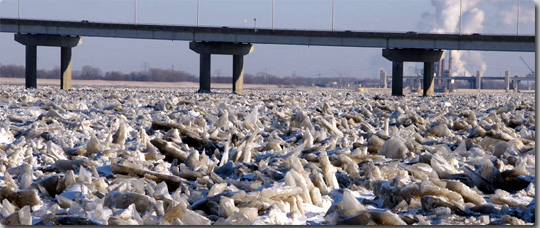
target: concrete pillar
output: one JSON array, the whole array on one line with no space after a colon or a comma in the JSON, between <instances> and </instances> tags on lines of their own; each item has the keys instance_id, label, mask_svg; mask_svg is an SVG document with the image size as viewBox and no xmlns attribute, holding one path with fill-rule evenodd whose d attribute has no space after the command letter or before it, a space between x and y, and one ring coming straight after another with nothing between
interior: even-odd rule
<instances>
[{"instance_id":1,"label":"concrete pillar","mask_svg":"<svg viewBox=\"0 0 540 228\"><path fill-rule=\"evenodd\" d=\"M438 76L437 85L440 86L442 81L441 81L444 76L445 78L445 61L446 63L445 59L443 59L439 60L439 61L441 65L441 71L439 75Z\"/></svg>"},{"instance_id":2,"label":"concrete pillar","mask_svg":"<svg viewBox=\"0 0 540 228\"><path fill-rule=\"evenodd\" d=\"M477 71L476 74L476 86L478 90L482 89L482 81L480 73L480 71Z\"/></svg>"},{"instance_id":3,"label":"concrete pillar","mask_svg":"<svg viewBox=\"0 0 540 228\"><path fill-rule=\"evenodd\" d=\"M380 70L380 79L381 87L386 89L387 87L387 76L385 71L384 70Z\"/></svg>"},{"instance_id":4,"label":"concrete pillar","mask_svg":"<svg viewBox=\"0 0 540 228\"><path fill-rule=\"evenodd\" d=\"M243 59L243 55L233 55L233 93L239 94L243 94L243 84L244 78Z\"/></svg>"},{"instance_id":5,"label":"concrete pillar","mask_svg":"<svg viewBox=\"0 0 540 228\"><path fill-rule=\"evenodd\" d=\"M441 64L445 61L443 59L442 61L440 60L438 61L437 62L437 77L441 77L443 68L444 66Z\"/></svg>"},{"instance_id":6,"label":"concrete pillar","mask_svg":"<svg viewBox=\"0 0 540 228\"><path fill-rule=\"evenodd\" d=\"M434 63L432 62L424 62L424 85L423 96L433 96L434 94Z\"/></svg>"},{"instance_id":7,"label":"concrete pillar","mask_svg":"<svg viewBox=\"0 0 540 228\"><path fill-rule=\"evenodd\" d=\"M505 83L506 87L505 88L505 92L508 93L510 92L510 80L509 71L505 71Z\"/></svg>"},{"instance_id":8,"label":"concrete pillar","mask_svg":"<svg viewBox=\"0 0 540 228\"><path fill-rule=\"evenodd\" d=\"M412 49L383 49L382 53L385 58L393 62L392 81L392 95L397 96L403 96L403 62L429 62L433 63L440 60L442 56L442 51L438 50ZM430 65L431 76L434 72L434 65Z\"/></svg>"},{"instance_id":9,"label":"concrete pillar","mask_svg":"<svg viewBox=\"0 0 540 228\"><path fill-rule=\"evenodd\" d=\"M26 88L37 88L37 46L33 45L26 45L26 55L25 80L25 84Z\"/></svg>"},{"instance_id":10,"label":"concrete pillar","mask_svg":"<svg viewBox=\"0 0 540 228\"><path fill-rule=\"evenodd\" d=\"M392 95L395 96L403 96L403 62L401 61L393 61L392 64Z\"/></svg>"},{"instance_id":11,"label":"concrete pillar","mask_svg":"<svg viewBox=\"0 0 540 228\"><path fill-rule=\"evenodd\" d=\"M211 76L211 55L209 54L200 54L200 87L198 91L200 93L210 93Z\"/></svg>"},{"instance_id":12,"label":"concrete pillar","mask_svg":"<svg viewBox=\"0 0 540 228\"><path fill-rule=\"evenodd\" d=\"M60 63L61 76L60 74L61 84L60 82L61 89L71 89L72 87L72 66L71 62L72 48L70 47L61 47L61 65Z\"/></svg>"},{"instance_id":13,"label":"concrete pillar","mask_svg":"<svg viewBox=\"0 0 540 228\"><path fill-rule=\"evenodd\" d=\"M513 87L514 93L517 93L519 90L519 80L517 80L517 77L519 76L516 75L512 82L513 82Z\"/></svg>"}]
</instances>

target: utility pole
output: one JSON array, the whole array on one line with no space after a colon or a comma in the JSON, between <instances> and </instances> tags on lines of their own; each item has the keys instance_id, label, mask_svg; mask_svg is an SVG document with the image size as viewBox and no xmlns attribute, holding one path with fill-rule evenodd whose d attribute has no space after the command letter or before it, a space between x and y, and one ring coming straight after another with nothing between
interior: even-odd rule
<instances>
[{"instance_id":1,"label":"utility pole","mask_svg":"<svg viewBox=\"0 0 540 228\"><path fill-rule=\"evenodd\" d=\"M199 20L200 6L200 0L197 0L197 26L199 26Z\"/></svg>"},{"instance_id":2,"label":"utility pole","mask_svg":"<svg viewBox=\"0 0 540 228\"><path fill-rule=\"evenodd\" d=\"M134 24L137 24L137 0L134 0Z\"/></svg>"},{"instance_id":3,"label":"utility pole","mask_svg":"<svg viewBox=\"0 0 540 228\"><path fill-rule=\"evenodd\" d=\"M461 35L462 31L462 0L460 0L460 20L459 31L459 35Z\"/></svg>"},{"instance_id":4,"label":"utility pole","mask_svg":"<svg viewBox=\"0 0 540 228\"><path fill-rule=\"evenodd\" d=\"M335 0L332 0L332 31L334 31L334 25L335 9Z\"/></svg>"},{"instance_id":5,"label":"utility pole","mask_svg":"<svg viewBox=\"0 0 540 228\"><path fill-rule=\"evenodd\" d=\"M517 15L517 35L519 35L519 30L520 14L520 0L518 0Z\"/></svg>"},{"instance_id":6,"label":"utility pole","mask_svg":"<svg viewBox=\"0 0 540 228\"><path fill-rule=\"evenodd\" d=\"M21 10L20 9L20 0L18 0L18 19L20 19Z\"/></svg>"},{"instance_id":7,"label":"utility pole","mask_svg":"<svg viewBox=\"0 0 540 228\"><path fill-rule=\"evenodd\" d=\"M274 30L274 0L272 0L272 30Z\"/></svg>"}]
</instances>

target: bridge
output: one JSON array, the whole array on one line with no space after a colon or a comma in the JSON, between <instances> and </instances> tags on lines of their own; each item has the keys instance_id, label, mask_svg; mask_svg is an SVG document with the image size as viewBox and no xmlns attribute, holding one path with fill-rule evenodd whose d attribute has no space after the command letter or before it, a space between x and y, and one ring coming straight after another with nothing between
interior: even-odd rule
<instances>
[{"instance_id":1,"label":"bridge","mask_svg":"<svg viewBox=\"0 0 540 228\"><path fill-rule=\"evenodd\" d=\"M0 18L0 32L15 33L15 40L26 46L26 88L33 88L37 87L36 68L37 64L36 51L37 46L50 46L61 47L61 89L67 89L71 88L71 49L81 44L83 36L96 37L147 39L190 41L190 49L200 54L200 85L199 92L210 92L210 71L211 54L233 55L233 93L243 93L243 57L254 50L253 44L299 45L382 48L384 57L393 62L392 79L392 95L403 96L403 62L424 62L424 96L433 96L433 85L434 63L440 60L443 50L505 51L510 52L535 52L535 36L490 35L472 34L467 35L447 34L370 32L360 31L339 31L239 28L198 26L186 26L92 22L84 21L79 22L69 21L37 20L4 18Z\"/></svg>"},{"instance_id":2,"label":"bridge","mask_svg":"<svg viewBox=\"0 0 540 228\"><path fill-rule=\"evenodd\" d=\"M439 77L435 79L443 83L445 89L449 89L454 81L465 81L469 83L470 89L474 89L481 90L483 87L483 82L486 80L496 80L505 82L505 91L509 93L511 88L513 92L518 92L519 88L519 84L523 81L535 81L535 77L520 77L518 76L510 77L510 71L505 71L505 77L495 76L481 76L480 71L476 71L476 76L451 76ZM424 76L419 75L417 76L404 76L403 78L406 80L410 80L417 90L421 90L422 88L421 82ZM391 76L387 75L385 71L381 69L380 74L380 86L383 88L387 88L388 81L392 81Z\"/></svg>"}]
</instances>

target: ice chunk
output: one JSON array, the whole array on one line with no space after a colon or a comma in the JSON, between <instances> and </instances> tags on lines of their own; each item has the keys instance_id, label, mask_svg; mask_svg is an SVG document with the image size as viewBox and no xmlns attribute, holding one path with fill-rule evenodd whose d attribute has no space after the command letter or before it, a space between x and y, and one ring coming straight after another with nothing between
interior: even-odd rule
<instances>
[{"instance_id":1,"label":"ice chunk","mask_svg":"<svg viewBox=\"0 0 540 228\"><path fill-rule=\"evenodd\" d=\"M13 202L17 207L21 208L28 205L29 206L33 206L38 205L42 203L42 201L39 196L37 190L32 188L30 189L20 190L16 191L15 196L15 200L11 202Z\"/></svg>"},{"instance_id":2,"label":"ice chunk","mask_svg":"<svg viewBox=\"0 0 540 228\"><path fill-rule=\"evenodd\" d=\"M452 131L450 130L446 124L442 123L436 125L427 131L430 133L438 137L448 137L453 135Z\"/></svg>"},{"instance_id":3,"label":"ice chunk","mask_svg":"<svg viewBox=\"0 0 540 228\"><path fill-rule=\"evenodd\" d=\"M267 198L271 199L275 198L279 198L283 199L298 195L302 192L302 188L298 187L275 187L271 188L266 188L261 191L261 197L263 198Z\"/></svg>"},{"instance_id":4,"label":"ice chunk","mask_svg":"<svg viewBox=\"0 0 540 228\"><path fill-rule=\"evenodd\" d=\"M336 225L377 225L373 219L374 219L371 214L367 211L364 211L359 214L355 216L347 218L337 221Z\"/></svg>"},{"instance_id":5,"label":"ice chunk","mask_svg":"<svg viewBox=\"0 0 540 228\"><path fill-rule=\"evenodd\" d=\"M474 191L464 184L458 181L446 181L447 185L446 185L449 190L459 193L463 197L464 201L465 202L469 202L473 203L477 205L484 204L486 203L485 199L480 195Z\"/></svg>"},{"instance_id":6,"label":"ice chunk","mask_svg":"<svg viewBox=\"0 0 540 228\"><path fill-rule=\"evenodd\" d=\"M386 158L398 159L402 159L407 157L407 153L409 152L403 140L397 136L393 136L383 144L379 152L379 154L388 157Z\"/></svg>"},{"instance_id":7,"label":"ice chunk","mask_svg":"<svg viewBox=\"0 0 540 228\"><path fill-rule=\"evenodd\" d=\"M449 174L455 174L459 173L444 157L437 153L432 155L431 162L431 166L440 178L445 178L449 177Z\"/></svg>"},{"instance_id":8,"label":"ice chunk","mask_svg":"<svg viewBox=\"0 0 540 228\"><path fill-rule=\"evenodd\" d=\"M525 225L525 222L522 220L518 218L508 215L503 215L502 219L501 217L501 221L503 224L514 225Z\"/></svg>"},{"instance_id":9,"label":"ice chunk","mask_svg":"<svg viewBox=\"0 0 540 228\"><path fill-rule=\"evenodd\" d=\"M388 210L384 211L386 212L371 212L374 221L379 225L407 225L398 215Z\"/></svg>"},{"instance_id":10,"label":"ice chunk","mask_svg":"<svg viewBox=\"0 0 540 228\"><path fill-rule=\"evenodd\" d=\"M163 215L161 219L170 223L171 221L172 223L173 219L179 219L181 222L180 215L184 213L187 208L187 206L185 203L181 202L178 203L178 204L173 207L167 212Z\"/></svg>"},{"instance_id":11,"label":"ice chunk","mask_svg":"<svg viewBox=\"0 0 540 228\"><path fill-rule=\"evenodd\" d=\"M220 184L215 184L213 185L208 193L207 197L210 197L215 195L224 191L227 186L227 183L218 183Z\"/></svg>"},{"instance_id":12,"label":"ice chunk","mask_svg":"<svg viewBox=\"0 0 540 228\"><path fill-rule=\"evenodd\" d=\"M514 197L507 192L501 189L497 189L494 194L489 197L490 200L495 203L500 205L504 205L505 204L511 207L518 207L523 209L526 208L529 203L533 199L526 197L528 198L518 198L514 196Z\"/></svg>"},{"instance_id":13,"label":"ice chunk","mask_svg":"<svg viewBox=\"0 0 540 228\"><path fill-rule=\"evenodd\" d=\"M365 211L365 209L363 205L354 197L351 191L347 189L345 189L343 195L343 211L344 216L351 216L359 214L360 211Z\"/></svg>"},{"instance_id":14,"label":"ice chunk","mask_svg":"<svg viewBox=\"0 0 540 228\"><path fill-rule=\"evenodd\" d=\"M19 221L21 223L17 225L32 225L32 219L31 210L30 206L24 206L23 208L19 210Z\"/></svg>"},{"instance_id":15,"label":"ice chunk","mask_svg":"<svg viewBox=\"0 0 540 228\"><path fill-rule=\"evenodd\" d=\"M116 132L113 136L113 143L120 145L121 148L124 148L125 143L126 139L127 136L125 135L127 134L126 125L124 122L125 121L121 121L117 131Z\"/></svg>"},{"instance_id":16,"label":"ice chunk","mask_svg":"<svg viewBox=\"0 0 540 228\"><path fill-rule=\"evenodd\" d=\"M29 187L33 182L33 176L32 172L33 166L30 164L23 163L25 164L21 165L22 172L23 172L21 176L20 176L18 188L21 189L25 189Z\"/></svg>"},{"instance_id":17,"label":"ice chunk","mask_svg":"<svg viewBox=\"0 0 540 228\"><path fill-rule=\"evenodd\" d=\"M90 140L87 146L87 153L88 155L102 152L108 148L100 142L99 141L96 137L95 135L92 135Z\"/></svg>"},{"instance_id":18,"label":"ice chunk","mask_svg":"<svg viewBox=\"0 0 540 228\"><path fill-rule=\"evenodd\" d=\"M321 207L323 207L323 202L321 194L319 188L312 188L310 191L310 193L311 199L314 205Z\"/></svg>"},{"instance_id":19,"label":"ice chunk","mask_svg":"<svg viewBox=\"0 0 540 228\"><path fill-rule=\"evenodd\" d=\"M144 195L136 193L130 192L122 192L114 191L106 194L104 201L104 205L110 208L116 208L125 209L130 205L134 203L138 212L142 213L153 207L154 201L151 197Z\"/></svg>"},{"instance_id":20,"label":"ice chunk","mask_svg":"<svg viewBox=\"0 0 540 228\"><path fill-rule=\"evenodd\" d=\"M9 144L13 142L14 141L14 137L12 133L10 132L8 127L2 126L4 127L0 127L0 144L4 143L5 144Z\"/></svg>"},{"instance_id":21,"label":"ice chunk","mask_svg":"<svg viewBox=\"0 0 540 228\"><path fill-rule=\"evenodd\" d=\"M258 210L257 208L249 207L244 207L239 209L239 213L245 217L250 221L252 222L256 220L259 216L258 214Z\"/></svg>"},{"instance_id":22,"label":"ice chunk","mask_svg":"<svg viewBox=\"0 0 540 228\"><path fill-rule=\"evenodd\" d=\"M451 208L455 210L456 208L453 204L443 197L430 195L424 195L426 196L422 196L421 200L422 210L426 212L433 213L435 213L434 209L441 207Z\"/></svg>"},{"instance_id":23,"label":"ice chunk","mask_svg":"<svg viewBox=\"0 0 540 228\"><path fill-rule=\"evenodd\" d=\"M2 217L6 217L15 212L15 210L14 205L9 202L8 199L4 198L2 201L2 205L1 212Z\"/></svg>"},{"instance_id":24,"label":"ice chunk","mask_svg":"<svg viewBox=\"0 0 540 228\"><path fill-rule=\"evenodd\" d=\"M327 154L325 150L321 151L320 159L320 163L323 171L326 184L329 188L334 189L339 188L339 185L336 176L337 169L330 162Z\"/></svg>"},{"instance_id":25,"label":"ice chunk","mask_svg":"<svg viewBox=\"0 0 540 228\"><path fill-rule=\"evenodd\" d=\"M319 188L321 194L323 195L327 195L330 191L330 190L326 184L323 178L323 177L322 173L315 173L314 175L313 182L315 186Z\"/></svg>"},{"instance_id":26,"label":"ice chunk","mask_svg":"<svg viewBox=\"0 0 540 228\"><path fill-rule=\"evenodd\" d=\"M420 180L425 181L429 179L429 175L433 170L431 166L425 163L418 163L405 167L405 169L411 173L413 177Z\"/></svg>"},{"instance_id":27,"label":"ice chunk","mask_svg":"<svg viewBox=\"0 0 540 228\"><path fill-rule=\"evenodd\" d=\"M222 196L219 203L220 207L219 209L220 211L220 215L226 218L227 218L240 211L239 210L235 205L233 199L226 197Z\"/></svg>"},{"instance_id":28,"label":"ice chunk","mask_svg":"<svg viewBox=\"0 0 540 228\"><path fill-rule=\"evenodd\" d=\"M420 184L420 195L422 196L427 195L431 195L444 197L449 200L452 200L457 202L462 203L464 202L463 197L459 194L448 189L437 186L432 183L428 181L425 182L422 182L421 186Z\"/></svg>"}]
</instances>

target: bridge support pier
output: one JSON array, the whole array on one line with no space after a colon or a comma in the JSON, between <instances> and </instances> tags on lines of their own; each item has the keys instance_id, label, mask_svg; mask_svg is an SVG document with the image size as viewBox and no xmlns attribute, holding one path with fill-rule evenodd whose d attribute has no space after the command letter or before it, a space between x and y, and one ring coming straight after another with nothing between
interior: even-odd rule
<instances>
[{"instance_id":1,"label":"bridge support pier","mask_svg":"<svg viewBox=\"0 0 540 228\"><path fill-rule=\"evenodd\" d=\"M434 62L424 62L424 85L423 96L433 96L434 94Z\"/></svg>"},{"instance_id":2,"label":"bridge support pier","mask_svg":"<svg viewBox=\"0 0 540 228\"><path fill-rule=\"evenodd\" d=\"M513 89L514 93L518 93L519 91L519 82L521 81L517 80L518 76L516 74L515 79L512 80L513 85Z\"/></svg>"},{"instance_id":3,"label":"bridge support pier","mask_svg":"<svg viewBox=\"0 0 540 228\"><path fill-rule=\"evenodd\" d=\"M508 93L510 92L510 78L509 71L505 71L505 92Z\"/></svg>"},{"instance_id":4,"label":"bridge support pier","mask_svg":"<svg viewBox=\"0 0 540 228\"><path fill-rule=\"evenodd\" d=\"M243 92L243 81L244 77L243 60L244 55L234 55L233 58L233 75L232 80L233 92L235 93L242 94Z\"/></svg>"},{"instance_id":5,"label":"bridge support pier","mask_svg":"<svg viewBox=\"0 0 540 228\"><path fill-rule=\"evenodd\" d=\"M440 60L442 56L443 52L440 50L412 49L383 49L382 53L385 58L393 62L392 83L392 96L403 96L403 62L424 62L424 85L423 96L433 96L434 87L433 85L434 63Z\"/></svg>"},{"instance_id":6,"label":"bridge support pier","mask_svg":"<svg viewBox=\"0 0 540 228\"><path fill-rule=\"evenodd\" d=\"M403 96L403 61L393 61L392 64L392 95L395 96Z\"/></svg>"},{"instance_id":7,"label":"bridge support pier","mask_svg":"<svg viewBox=\"0 0 540 228\"><path fill-rule=\"evenodd\" d=\"M446 82L446 88L448 91L452 91L453 88L452 77L448 77L447 81Z\"/></svg>"},{"instance_id":8,"label":"bridge support pier","mask_svg":"<svg viewBox=\"0 0 540 228\"><path fill-rule=\"evenodd\" d=\"M80 37L59 36L51 35L39 35L15 34L14 38L18 42L26 46L25 87L28 88L37 88L37 46L46 46L61 47L61 54L60 63L61 73L60 77L61 81L60 85L61 89L71 89L72 74L71 53L72 48L82 43L82 38Z\"/></svg>"},{"instance_id":9,"label":"bridge support pier","mask_svg":"<svg viewBox=\"0 0 540 228\"><path fill-rule=\"evenodd\" d=\"M387 87L387 76L385 71L384 70L380 70L380 79L381 87L386 89Z\"/></svg>"},{"instance_id":10,"label":"bridge support pier","mask_svg":"<svg viewBox=\"0 0 540 228\"><path fill-rule=\"evenodd\" d=\"M70 47L61 47L61 62L60 66L61 74L61 89L71 89L72 87L72 63L71 65L72 48Z\"/></svg>"},{"instance_id":11,"label":"bridge support pier","mask_svg":"<svg viewBox=\"0 0 540 228\"><path fill-rule=\"evenodd\" d=\"M200 54L200 87L198 91L200 93L210 93L211 91L211 55L209 54Z\"/></svg>"},{"instance_id":12,"label":"bridge support pier","mask_svg":"<svg viewBox=\"0 0 540 228\"><path fill-rule=\"evenodd\" d=\"M476 74L476 86L477 88L475 89L480 90L482 89L482 78L480 74L480 71L477 71Z\"/></svg>"},{"instance_id":13,"label":"bridge support pier","mask_svg":"<svg viewBox=\"0 0 540 228\"><path fill-rule=\"evenodd\" d=\"M189 48L200 55L200 87L198 91L200 93L211 93L211 54L229 55L233 55L233 93L242 94L243 92L243 81L244 75L243 60L244 56L252 52L254 48L252 44L233 43L223 42L190 42Z\"/></svg>"},{"instance_id":14,"label":"bridge support pier","mask_svg":"<svg viewBox=\"0 0 540 228\"><path fill-rule=\"evenodd\" d=\"M25 84L26 88L37 88L37 46L33 45L26 45L26 56L25 77Z\"/></svg>"}]
</instances>

